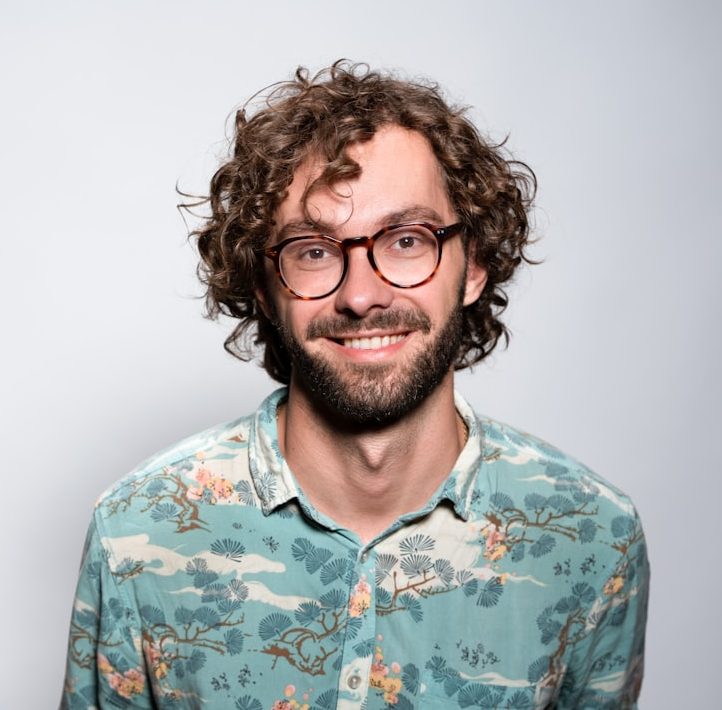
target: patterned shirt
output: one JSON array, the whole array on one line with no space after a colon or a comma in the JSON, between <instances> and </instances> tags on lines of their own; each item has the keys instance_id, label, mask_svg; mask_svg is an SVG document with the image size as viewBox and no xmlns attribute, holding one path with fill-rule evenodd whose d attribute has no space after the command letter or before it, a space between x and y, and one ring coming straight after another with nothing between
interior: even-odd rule
<instances>
[{"instance_id":1,"label":"patterned shirt","mask_svg":"<svg viewBox=\"0 0 722 710\"><path fill-rule=\"evenodd\" d=\"M154 457L107 491L98 501L88 534L71 625L63 708L229 708L237 710L290 710L456 708L634 708L641 683L649 572L641 526L630 499L574 460L540 440L475 414L457 394L456 407L468 426L469 438L448 478L423 508L403 516L368 544L315 509L298 486L278 446L275 409L286 393L281 389L268 397L255 414L200 434Z\"/></svg>"}]
</instances>

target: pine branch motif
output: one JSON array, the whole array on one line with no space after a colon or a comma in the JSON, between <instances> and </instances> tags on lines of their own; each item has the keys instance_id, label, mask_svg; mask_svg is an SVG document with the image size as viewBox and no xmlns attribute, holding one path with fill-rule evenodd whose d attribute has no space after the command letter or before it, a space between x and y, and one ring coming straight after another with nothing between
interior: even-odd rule
<instances>
[{"instance_id":1,"label":"pine branch motif","mask_svg":"<svg viewBox=\"0 0 722 710\"><path fill-rule=\"evenodd\" d=\"M139 513L149 513L151 520L155 523L170 522L175 524L177 534L199 529L208 531L208 524L201 516L202 505L235 504L254 506L255 502L251 484L247 481L241 481L235 484L224 476L216 474L205 465L203 459L199 459L199 465L191 476L195 466L193 462L187 459L174 466L167 466L150 477L141 477L127 481L114 495L103 502L110 517L128 511L134 503L140 504Z\"/></svg>"},{"instance_id":2,"label":"pine branch motif","mask_svg":"<svg viewBox=\"0 0 722 710\"><path fill-rule=\"evenodd\" d=\"M242 581L234 579L225 584L216 582L214 573L204 577L204 560L198 558L188 565L186 572L194 577L194 585L202 589L201 605L194 609L182 606L175 608L173 623L166 619L163 610L149 605L140 608L142 623L142 648L147 664L166 697L175 697L179 691L168 682L171 669L179 679L188 674L194 674L206 665L207 652L224 656L241 654L244 646L244 635L240 628L244 622L242 607L248 596L248 589Z\"/></svg>"},{"instance_id":3,"label":"pine branch motif","mask_svg":"<svg viewBox=\"0 0 722 710\"><path fill-rule=\"evenodd\" d=\"M459 670L448 664L447 660L441 656L432 656L425 666L433 682L441 686L444 694L449 699L450 703L455 701L458 707L507 708L529 708L536 707L534 700L534 691L533 687L521 688L481 684L464 678Z\"/></svg>"},{"instance_id":4,"label":"pine branch motif","mask_svg":"<svg viewBox=\"0 0 722 710\"><path fill-rule=\"evenodd\" d=\"M399 556L388 554L381 555L377 558L376 581L376 613L380 616L386 616L393 613L403 611L409 612L413 620L418 623L423 619L423 609L420 600L460 590L467 596L473 596L478 592L479 579L469 570L456 570L448 559L440 558L433 560L430 555L435 546L435 541L428 535L414 534L402 540L399 546ZM391 579L392 591L387 590L383 585Z\"/></svg>"},{"instance_id":5,"label":"pine branch motif","mask_svg":"<svg viewBox=\"0 0 722 710\"><path fill-rule=\"evenodd\" d=\"M167 467L150 478L141 478L129 481L114 497L104 502L109 517L126 512L135 502L140 502L142 506L139 512L144 513L150 512L151 519L155 522L168 521L176 524L176 532L181 533L196 529L208 530L206 522L201 518L199 502L202 498L195 498L190 488L183 479L182 472L171 467Z\"/></svg>"},{"instance_id":6,"label":"pine branch motif","mask_svg":"<svg viewBox=\"0 0 722 710\"><path fill-rule=\"evenodd\" d=\"M307 574L318 575L321 582L331 588L316 601L301 603L294 612L295 621L287 614L275 612L263 618L259 623L258 635L266 643L261 652L274 657L273 668L281 658L294 668L312 676L325 675L327 662L336 655L344 638L354 639L361 625L361 617L371 610L372 590L365 576L358 577L351 562L347 559L334 557L329 550L315 546L306 538L296 538L291 549L294 560L304 564ZM479 580L468 570L456 571L448 560L441 558L433 560L429 554L435 546L435 541L427 535L412 535L401 541L399 555L379 555L376 568L376 615L383 616L397 612L407 612L417 624L423 619L422 600L461 589L468 596L476 594L479 588ZM484 588L481 592L487 595L488 605L495 604L500 593ZM393 593L380 585L387 578L392 579ZM492 578L493 590L500 586L499 578ZM342 582L343 588L331 587L335 582ZM344 590L351 587L350 595Z\"/></svg>"},{"instance_id":7,"label":"pine branch motif","mask_svg":"<svg viewBox=\"0 0 722 710\"><path fill-rule=\"evenodd\" d=\"M636 518L621 514L612 520L611 530L615 540L608 543L610 547L620 553L619 559L605 583L600 596L589 584L583 582L573 585L570 596L560 598L554 606L547 607L537 619L537 625L541 633L541 640L544 645L550 645L552 649L548 656L540 658L530 666L529 676L545 687L558 687L564 676L564 660L569 648L575 646L604 626L619 626L624 623L630 600L638 592L634 582L638 574L646 564L646 555L643 546L638 545L644 536Z\"/></svg>"},{"instance_id":8,"label":"pine branch motif","mask_svg":"<svg viewBox=\"0 0 722 710\"><path fill-rule=\"evenodd\" d=\"M599 511L596 503L599 493L597 485L588 477L573 475L563 468L555 464L546 466L546 475L553 480L555 493L547 497L537 493L529 493L524 498L523 507L517 505L508 494L498 491L490 496L491 507L484 515L488 523L481 530L483 556L492 562L497 562L510 552L513 563L523 561L527 550L534 557L541 557L549 553L557 544L556 535L584 544L594 540L600 526L594 521Z\"/></svg>"},{"instance_id":9,"label":"pine branch motif","mask_svg":"<svg viewBox=\"0 0 722 710\"><path fill-rule=\"evenodd\" d=\"M72 662L81 668L90 669L95 665L95 652L83 649L93 649L101 646L106 649L110 649L124 645L125 640L115 628L104 628L101 634L95 633L91 629L98 627L98 618L96 614L88 610L73 613L71 622L69 646L69 655Z\"/></svg>"},{"instance_id":10,"label":"pine branch motif","mask_svg":"<svg viewBox=\"0 0 722 710\"><path fill-rule=\"evenodd\" d=\"M326 662L336 654L344 638L354 638L361 625L361 617L370 609L371 589L364 576L358 579L349 560L341 558L334 558L330 551L313 545L307 538L296 538L291 549L295 561L303 563L308 574L318 574L322 584L330 587L317 601L300 603L294 614L296 623L286 614L275 612L263 618L259 623L258 636L266 643L261 652L274 657L272 668L276 667L278 660L283 659L291 666L311 676L326 675ZM345 588L331 587L337 582L343 583ZM350 596L343 590L353 585Z\"/></svg>"}]
</instances>

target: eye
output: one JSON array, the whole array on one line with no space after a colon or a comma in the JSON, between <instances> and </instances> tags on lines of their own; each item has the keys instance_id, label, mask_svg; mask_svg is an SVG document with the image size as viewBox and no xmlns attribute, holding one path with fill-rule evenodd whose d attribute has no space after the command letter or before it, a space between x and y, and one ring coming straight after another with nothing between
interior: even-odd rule
<instances>
[{"instance_id":1,"label":"eye","mask_svg":"<svg viewBox=\"0 0 722 710\"><path fill-rule=\"evenodd\" d=\"M380 238L376 252L385 254L390 258L417 257L436 250L436 240L432 233L421 225L415 225L398 228L390 231Z\"/></svg>"},{"instance_id":2,"label":"eye","mask_svg":"<svg viewBox=\"0 0 722 710\"><path fill-rule=\"evenodd\" d=\"M336 263L342 256L337 246L332 242L321 239L302 239L286 244L281 253L281 262L285 268L293 268L309 270L329 267Z\"/></svg>"},{"instance_id":3,"label":"eye","mask_svg":"<svg viewBox=\"0 0 722 710\"><path fill-rule=\"evenodd\" d=\"M407 234L403 235L396 239L394 246L399 249L411 249L418 245L418 239L415 235Z\"/></svg>"},{"instance_id":4,"label":"eye","mask_svg":"<svg viewBox=\"0 0 722 710\"><path fill-rule=\"evenodd\" d=\"M322 260L331 256L332 256L327 248L322 245L313 245L299 251L297 258L301 260Z\"/></svg>"},{"instance_id":5,"label":"eye","mask_svg":"<svg viewBox=\"0 0 722 710\"><path fill-rule=\"evenodd\" d=\"M309 247L309 248L299 253L298 256L299 259L309 259L314 260L318 259L322 259L329 253L322 247Z\"/></svg>"}]
</instances>

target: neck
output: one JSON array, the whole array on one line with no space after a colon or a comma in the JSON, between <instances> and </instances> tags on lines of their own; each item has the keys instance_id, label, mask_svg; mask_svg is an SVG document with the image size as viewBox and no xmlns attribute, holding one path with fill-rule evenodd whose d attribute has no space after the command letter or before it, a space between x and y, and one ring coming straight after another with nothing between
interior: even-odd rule
<instances>
[{"instance_id":1,"label":"neck","mask_svg":"<svg viewBox=\"0 0 722 710\"><path fill-rule=\"evenodd\" d=\"M300 486L316 509L357 534L364 542L372 539L401 515L422 507L450 472L464 444L466 433L465 426L456 412L453 397L453 373L449 372L437 388L411 413L389 425L367 429L355 429L341 424L315 406L303 389L292 382L287 403L279 409L278 421L279 445Z\"/></svg>"}]
</instances>

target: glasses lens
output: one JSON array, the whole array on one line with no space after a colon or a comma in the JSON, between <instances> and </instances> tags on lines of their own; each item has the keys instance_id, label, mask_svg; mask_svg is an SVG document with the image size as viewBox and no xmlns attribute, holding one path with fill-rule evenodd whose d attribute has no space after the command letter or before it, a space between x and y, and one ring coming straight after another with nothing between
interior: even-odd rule
<instances>
[{"instance_id":1,"label":"glasses lens","mask_svg":"<svg viewBox=\"0 0 722 710\"><path fill-rule=\"evenodd\" d=\"M315 237L300 239L289 243L282 249L279 261L281 273L288 287L301 296L312 297L323 295L333 290L340 280L343 272L343 255L338 245L331 241Z\"/></svg>"},{"instance_id":2,"label":"glasses lens","mask_svg":"<svg viewBox=\"0 0 722 710\"><path fill-rule=\"evenodd\" d=\"M373 251L374 260L379 270L387 280L399 286L416 286L432 275L438 263L439 252L438 241L431 231L420 225L409 225L396 228L385 233L376 240Z\"/></svg>"}]
</instances>

